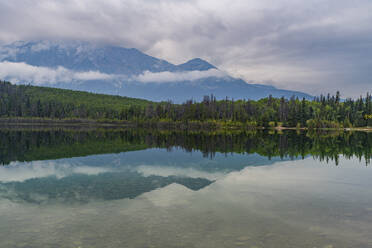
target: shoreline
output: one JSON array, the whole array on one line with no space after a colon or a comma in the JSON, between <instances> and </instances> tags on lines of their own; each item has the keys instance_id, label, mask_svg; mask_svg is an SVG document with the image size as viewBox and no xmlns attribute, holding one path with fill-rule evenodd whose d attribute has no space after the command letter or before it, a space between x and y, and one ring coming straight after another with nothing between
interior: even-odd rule
<instances>
[{"instance_id":1,"label":"shoreline","mask_svg":"<svg viewBox=\"0 0 372 248\"><path fill-rule=\"evenodd\" d=\"M361 127L343 128L318 128L310 129L306 127L296 128L298 127L275 127L273 128L266 128L269 129L274 129L279 131L284 130L307 130L305 131L312 130L319 130L328 131L326 130L333 131L359 131L372 132L372 127Z\"/></svg>"},{"instance_id":2,"label":"shoreline","mask_svg":"<svg viewBox=\"0 0 372 248\"><path fill-rule=\"evenodd\" d=\"M222 123L218 123L214 126L210 126L210 123L206 122L201 122L196 125L179 122L156 122L152 121L139 123L127 121L111 120L74 119L52 119L30 118L0 118L0 128L25 127L67 127L80 128L78 127L87 128L150 128L188 130L212 130L210 131L219 130L264 130L262 129L279 131L288 130L293 130L306 131L310 130L315 131L355 131L372 132L372 127L363 127L341 128L320 128L310 129L306 127L270 127L239 126L218 126Z\"/></svg>"},{"instance_id":3,"label":"shoreline","mask_svg":"<svg viewBox=\"0 0 372 248\"><path fill-rule=\"evenodd\" d=\"M119 121L100 121L88 119L52 119L30 118L0 118L0 127L19 126L61 126L84 127L134 127L133 123L129 122Z\"/></svg>"}]
</instances>

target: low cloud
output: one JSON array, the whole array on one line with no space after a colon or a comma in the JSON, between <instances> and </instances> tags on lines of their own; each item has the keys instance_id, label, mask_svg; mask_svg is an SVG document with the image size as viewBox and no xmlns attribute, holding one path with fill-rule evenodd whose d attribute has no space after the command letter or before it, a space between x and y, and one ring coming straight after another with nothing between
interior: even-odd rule
<instances>
[{"instance_id":1,"label":"low cloud","mask_svg":"<svg viewBox=\"0 0 372 248\"><path fill-rule=\"evenodd\" d=\"M38 85L51 85L59 83L70 83L94 80L110 80L119 82L124 80L133 81L144 83L165 83L187 81L193 81L210 77L227 77L228 75L220 70L212 69L205 71L170 72L164 72L154 73L147 71L140 75L129 78L125 75L109 74L102 73L98 71L94 71L76 72L62 67L52 68L37 66L33 66L20 61L19 63L4 61L6 62L0 62L0 78L16 83L32 83Z\"/></svg>"},{"instance_id":2,"label":"low cloud","mask_svg":"<svg viewBox=\"0 0 372 248\"><path fill-rule=\"evenodd\" d=\"M77 72L73 73L74 77L74 79L79 80L108 80L113 79L120 76L107 74L96 71L88 71L86 72Z\"/></svg>"},{"instance_id":3,"label":"low cloud","mask_svg":"<svg viewBox=\"0 0 372 248\"><path fill-rule=\"evenodd\" d=\"M50 43L47 41L43 41L41 42L40 42L32 46L31 49L34 52L38 52L44 50L48 50L50 47Z\"/></svg>"},{"instance_id":4,"label":"low cloud","mask_svg":"<svg viewBox=\"0 0 372 248\"><path fill-rule=\"evenodd\" d=\"M158 176L167 177L172 176L192 178L204 178L210 180L216 180L225 176L227 174L223 172L211 172L203 171L196 169L188 167L184 168L181 168L169 166L164 166L142 165L135 168L136 171L146 177L154 175Z\"/></svg>"},{"instance_id":5,"label":"low cloud","mask_svg":"<svg viewBox=\"0 0 372 248\"><path fill-rule=\"evenodd\" d=\"M57 163L50 161L34 161L36 162L24 163L20 163L16 162L12 163L8 166L4 167L0 167L0 183L17 182L23 182L32 179L49 177L53 176L59 179L70 176L76 174L92 175L96 175L114 171L111 168L93 167L83 165L75 166L68 164L63 164Z\"/></svg>"},{"instance_id":6,"label":"low cloud","mask_svg":"<svg viewBox=\"0 0 372 248\"><path fill-rule=\"evenodd\" d=\"M72 71L67 69L63 67L53 68L34 66L21 62L20 63L8 62L0 62L0 78L10 81L14 83L27 83L31 82L35 84L51 84L71 82L77 81L98 80L109 80L114 78L114 75L105 74L97 71L77 72Z\"/></svg>"},{"instance_id":7,"label":"low cloud","mask_svg":"<svg viewBox=\"0 0 372 248\"><path fill-rule=\"evenodd\" d=\"M146 83L154 82L161 83L177 82L188 81L193 81L205 78L212 77L225 77L229 76L225 73L219 70L215 69L209 69L211 70L203 71L198 71L176 72L162 72L154 73L147 71L142 74L132 78L132 80L141 82Z\"/></svg>"}]
</instances>

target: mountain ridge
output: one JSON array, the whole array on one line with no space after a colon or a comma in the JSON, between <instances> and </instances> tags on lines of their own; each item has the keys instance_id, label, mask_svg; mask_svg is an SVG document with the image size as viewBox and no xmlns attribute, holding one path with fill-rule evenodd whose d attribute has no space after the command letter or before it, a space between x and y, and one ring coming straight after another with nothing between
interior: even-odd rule
<instances>
[{"instance_id":1,"label":"mountain ridge","mask_svg":"<svg viewBox=\"0 0 372 248\"><path fill-rule=\"evenodd\" d=\"M269 85L249 84L241 79L233 77L221 71L215 66L200 58L195 58L178 65L172 64L165 60L148 55L135 48L130 48L76 41L70 42L36 41L14 43L0 47L0 63L4 68L0 68L0 76L7 80L14 81L20 83L27 81L33 84L76 90L82 90L97 93L112 94L158 101L170 100L177 103L183 102L189 99L200 101L204 95L214 95L219 99L229 98L240 99L249 99L256 100L271 95L275 97L283 96L288 98L293 95L300 98L312 99L312 96L302 92L278 89ZM24 75L23 80L19 79L20 75ZM27 69L21 70L27 65Z\"/></svg>"}]
</instances>

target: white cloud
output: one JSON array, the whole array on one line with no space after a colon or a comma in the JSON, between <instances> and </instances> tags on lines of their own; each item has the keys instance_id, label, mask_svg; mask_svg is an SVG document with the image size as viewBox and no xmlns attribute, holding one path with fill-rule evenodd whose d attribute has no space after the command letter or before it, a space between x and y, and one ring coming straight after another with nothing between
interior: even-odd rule
<instances>
[{"instance_id":1,"label":"white cloud","mask_svg":"<svg viewBox=\"0 0 372 248\"><path fill-rule=\"evenodd\" d=\"M70 164L65 164L57 163L50 161L37 161L33 162L27 163L22 163L14 162L7 166L0 167L0 183L15 182L23 182L30 179L42 178L47 177L54 176L58 178L63 178L75 174L93 175L97 175L103 173L111 172L114 171L110 168L97 167L93 167L82 165L74 166Z\"/></svg>"},{"instance_id":2,"label":"white cloud","mask_svg":"<svg viewBox=\"0 0 372 248\"><path fill-rule=\"evenodd\" d=\"M156 189L152 191L145 193L137 198L142 199L146 199L154 205L158 207L167 207L181 205L185 205L189 206L193 203L190 202L190 197L194 196L195 192L182 185L175 183L173 183L165 187Z\"/></svg>"},{"instance_id":3,"label":"white cloud","mask_svg":"<svg viewBox=\"0 0 372 248\"><path fill-rule=\"evenodd\" d=\"M124 75L102 73L98 71L93 71L77 72L64 68L65 67L52 68L30 65L23 62L10 62L6 61L4 62L0 62L0 78L16 83L26 83L31 82L35 84L42 85L61 83L69 83L78 81L99 80L114 80L112 81L128 80L128 77ZM217 69L211 69L206 71L169 72L164 72L154 73L147 71L140 75L129 78L129 81L135 81L145 83L153 82L164 83L186 81L191 81L211 77L225 77L229 75Z\"/></svg>"},{"instance_id":4,"label":"white cloud","mask_svg":"<svg viewBox=\"0 0 372 248\"><path fill-rule=\"evenodd\" d=\"M22 62L18 63L10 62L4 61L6 62L0 62L0 78L8 80L14 83L25 83L32 82L36 84L54 84L62 82L72 82L78 80L106 80L113 79L116 75L110 75L95 71L79 72L75 72L67 69L63 67L59 67L55 69L51 68L35 66L30 65Z\"/></svg>"},{"instance_id":5,"label":"white cloud","mask_svg":"<svg viewBox=\"0 0 372 248\"><path fill-rule=\"evenodd\" d=\"M168 166L161 166L145 165L141 165L135 168L136 171L142 174L147 177L148 176L155 175L164 177L173 176L192 178L205 178L211 180L216 180L225 176L227 174L223 172L207 172L192 168L180 168Z\"/></svg>"},{"instance_id":6,"label":"white cloud","mask_svg":"<svg viewBox=\"0 0 372 248\"><path fill-rule=\"evenodd\" d=\"M174 82L189 81L193 81L205 78L212 77L225 77L229 76L225 73L219 70L215 69L210 69L206 71L197 71L175 72L161 72L155 73L147 71L142 74L132 78L132 80L133 80L145 83L153 82L164 83Z\"/></svg>"},{"instance_id":7,"label":"white cloud","mask_svg":"<svg viewBox=\"0 0 372 248\"><path fill-rule=\"evenodd\" d=\"M74 75L74 79L79 80L109 80L119 76L107 74L96 71L88 71L86 72L75 72Z\"/></svg>"}]
</instances>

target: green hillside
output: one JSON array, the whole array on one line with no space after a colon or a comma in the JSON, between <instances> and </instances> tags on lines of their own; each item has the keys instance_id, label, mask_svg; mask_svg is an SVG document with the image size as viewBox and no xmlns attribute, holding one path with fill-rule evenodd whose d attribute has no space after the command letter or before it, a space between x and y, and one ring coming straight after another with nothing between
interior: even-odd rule
<instances>
[{"instance_id":1,"label":"green hillside","mask_svg":"<svg viewBox=\"0 0 372 248\"><path fill-rule=\"evenodd\" d=\"M142 106L147 105L151 101L140 99L118 96L99 94L92 93L86 92L46 87L19 85L14 87L16 87L20 90L24 90L26 95L31 97L31 101L35 101L39 100L47 102L53 101L60 102L67 104L72 104L80 106L83 105L89 105L94 108L104 108L111 109L119 111L125 106Z\"/></svg>"},{"instance_id":2,"label":"green hillside","mask_svg":"<svg viewBox=\"0 0 372 248\"><path fill-rule=\"evenodd\" d=\"M14 85L8 82L4 82L0 81L0 117L30 117L53 118L63 119L68 118L80 118L99 119L103 118L118 119L122 116L131 111L142 109L150 103L150 101L126 97L100 94L54 88L25 85Z\"/></svg>"}]
</instances>

